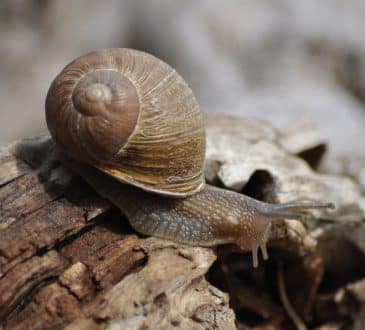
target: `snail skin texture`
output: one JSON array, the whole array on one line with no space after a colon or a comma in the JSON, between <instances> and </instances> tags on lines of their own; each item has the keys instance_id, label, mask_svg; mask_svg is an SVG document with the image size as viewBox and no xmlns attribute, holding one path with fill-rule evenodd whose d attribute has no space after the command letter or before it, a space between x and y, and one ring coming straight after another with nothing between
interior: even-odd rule
<instances>
[{"instance_id":1,"label":"snail skin texture","mask_svg":"<svg viewBox=\"0 0 365 330\"><path fill-rule=\"evenodd\" d=\"M90 53L73 61L55 78L48 92L46 102L46 118L48 127L56 143L65 154L62 158L65 163L84 178L100 195L109 200L125 214L134 229L143 234L154 236L185 244L200 246L211 246L228 243L234 243L244 250L252 250L253 266L258 267L258 250L260 249L264 259L268 258L266 246L272 221L286 219L303 219L311 209L334 207L329 203L312 202L304 203L272 204L259 201L238 193L204 184L203 172L205 151L205 131L202 114L191 90L183 79L170 66L151 55L140 51L128 49L107 49Z\"/></svg>"}]
</instances>

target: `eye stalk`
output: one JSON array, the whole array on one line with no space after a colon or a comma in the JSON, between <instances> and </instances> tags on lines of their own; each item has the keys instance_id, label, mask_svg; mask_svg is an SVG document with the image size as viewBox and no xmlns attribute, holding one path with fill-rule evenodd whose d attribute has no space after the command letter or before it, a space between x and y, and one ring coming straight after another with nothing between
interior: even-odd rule
<instances>
[{"instance_id":1,"label":"eye stalk","mask_svg":"<svg viewBox=\"0 0 365 330\"><path fill-rule=\"evenodd\" d=\"M335 205L332 203L310 202L305 202L278 204L273 204L260 202L256 202L258 207L256 207L253 213L252 226L252 235L253 239L251 243L253 266L258 268L258 252L260 248L264 260L269 259L266 243L269 237L269 233L272 222L275 221L287 219L296 220L305 220L310 215L310 211L314 209L334 209Z\"/></svg>"}]
</instances>

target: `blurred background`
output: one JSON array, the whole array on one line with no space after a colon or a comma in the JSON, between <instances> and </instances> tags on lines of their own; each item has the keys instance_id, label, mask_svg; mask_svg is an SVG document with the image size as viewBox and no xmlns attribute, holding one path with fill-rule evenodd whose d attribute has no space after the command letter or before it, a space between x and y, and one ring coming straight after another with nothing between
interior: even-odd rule
<instances>
[{"instance_id":1,"label":"blurred background","mask_svg":"<svg viewBox=\"0 0 365 330\"><path fill-rule=\"evenodd\" d=\"M361 0L308 0L304 1L290 0L191 0L179 1L157 0L103 0L0 0L0 145L15 139L46 131L44 116L44 100L50 83L57 73L72 59L97 48L112 47L129 47L147 51L161 58L173 66L188 82L195 93L203 111L227 114L248 115L264 118L283 130L295 130L315 124L324 140L328 142L332 155L346 155L365 157L365 2Z\"/></svg>"}]
</instances>

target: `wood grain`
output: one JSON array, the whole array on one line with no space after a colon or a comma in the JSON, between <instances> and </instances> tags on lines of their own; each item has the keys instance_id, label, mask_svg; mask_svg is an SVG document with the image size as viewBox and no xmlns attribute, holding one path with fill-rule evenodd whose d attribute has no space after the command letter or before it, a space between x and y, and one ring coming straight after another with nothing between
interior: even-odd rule
<instances>
[{"instance_id":1,"label":"wood grain","mask_svg":"<svg viewBox=\"0 0 365 330\"><path fill-rule=\"evenodd\" d=\"M228 305L228 296L208 283L204 276L216 258L212 250L198 247L188 247L157 239L137 236L123 215L108 202L102 199L74 174L62 165L48 160L44 153L51 144L44 137L19 142L11 147L16 151L16 158L5 148L0 150L0 247L0 328L9 329L52 329L57 328L80 329L103 329L108 327L131 328L168 328L195 329L216 328L235 329L235 315Z\"/></svg>"}]
</instances>

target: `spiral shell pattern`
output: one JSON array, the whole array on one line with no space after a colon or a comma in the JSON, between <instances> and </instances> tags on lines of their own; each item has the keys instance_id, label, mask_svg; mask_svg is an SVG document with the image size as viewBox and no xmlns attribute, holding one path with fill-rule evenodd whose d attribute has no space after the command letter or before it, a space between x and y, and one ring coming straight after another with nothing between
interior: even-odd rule
<instances>
[{"instance_id":1,"label":"spiral shell pattern","mask_svg":"<svg viewBox=\"0 0 365 330\"><path fill-rule=\"evenodd\" d=\"M205 152L205 132L202 113L191 90L181 76L167 64L151 55L140 51L129 49L106 49L90 53L75 60L65 67L52 83L46 98L46 118L48 127L54 139L64 150L70 156L79 161L88 163L111 175L121 181L152 191L172 196L184 196L192 194L202 189L204 185L203 171Z\"/></svg>"}]
</instances>

